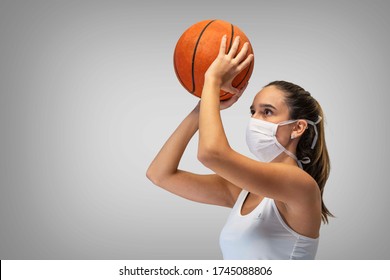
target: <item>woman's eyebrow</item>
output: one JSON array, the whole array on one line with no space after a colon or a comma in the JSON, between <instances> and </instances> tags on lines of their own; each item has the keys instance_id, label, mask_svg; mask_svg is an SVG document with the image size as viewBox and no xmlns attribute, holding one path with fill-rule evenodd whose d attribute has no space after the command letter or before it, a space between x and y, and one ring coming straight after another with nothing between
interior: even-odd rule
<instances>
[{"instance_id":1,"label":"woman's eyebrow","mask_svg":"<svg viewBox=\"0 0 390 280\"><path fill-rule=\"evenodd\" d=\"M259 107L264 108L270 108L276 110L277 110L277 108L270 104L259 104Z\"/></svg>"},{"instance_id":2,"label":"woman's eyebrow","mask_svg":"<svg viewBox=\"0 0 390 280\"><path fill-rule=\"evenodd\" d=\"M259 104L258 107L263 108L270 108L274 110L277 110L276 107L272 106L274 105L268 104ZM251 105L250 108L250 110L254 110L254 105Z\"/></svg>"}]
</instances>

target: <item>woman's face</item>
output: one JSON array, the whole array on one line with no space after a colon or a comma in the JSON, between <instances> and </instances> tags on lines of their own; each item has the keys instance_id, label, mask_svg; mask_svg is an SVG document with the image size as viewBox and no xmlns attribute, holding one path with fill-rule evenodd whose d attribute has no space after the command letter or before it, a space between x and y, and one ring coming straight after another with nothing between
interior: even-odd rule
<instances>
[{"instance_id":1,"label":"woman's face","mask_svg":"<svg viewBox=\"0 0 390 280\"><path fill-rule=\"evenodd\" d=\"M279 123L283 121L290 120L290 116L289 109L287 105L284 100L285 93L273 85L264 88L256 95L250 108L252 117L258 119L274 123ZM287 125L279 126L276 135L277 140L284 146L285 146L290 142L292 130L296 123L294 123Z\"/></svg>"}]
</instances>

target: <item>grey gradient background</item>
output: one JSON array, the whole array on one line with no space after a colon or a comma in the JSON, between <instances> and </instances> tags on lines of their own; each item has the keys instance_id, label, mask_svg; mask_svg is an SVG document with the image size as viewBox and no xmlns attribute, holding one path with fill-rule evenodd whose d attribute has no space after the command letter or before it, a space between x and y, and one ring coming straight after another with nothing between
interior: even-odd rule
<instances>
[{"instance_id":1,"label":"grey gradient background","mask_svg":"<svg viewBox=\"0 0 390 280\"><path fill-rule=\"evenodd\" d=\"M250 156L245 143L245 129L253 96L264 84L277 79L285 79L301 85L311 92L322 105L326 115L327 142L332 162L332 172L325 190L325 203L337 217L322 227L317 259L390 259L389 185L388 180L388 97L390 5L387 1L126 1L30 1L0 0L0 259L221 259L218 238L230 209L194 203L175 196L152 185L144 176L148 165L170 134L197 102L196 98L185 92L177 80L172 65L173 50L181 32L199 20L219 18L235 23L249 36L255 52L256 62L251 81L243 97L234 107L222 113L227 135L232 146L238 151ZM202 173L210 172L196 161L196 138L190 143L180 168Z\"/></svg>"}]
</instances>

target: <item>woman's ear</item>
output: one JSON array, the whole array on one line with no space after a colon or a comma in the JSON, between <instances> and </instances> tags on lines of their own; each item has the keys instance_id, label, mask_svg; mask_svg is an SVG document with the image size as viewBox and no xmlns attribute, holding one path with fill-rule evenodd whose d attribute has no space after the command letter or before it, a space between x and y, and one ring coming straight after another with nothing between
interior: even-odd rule
<instances>
[{"instance_id":1,"label":"woman's ear","mask_svg":"<svg viewBox=\"0 0 390 280\"><path fill-rule=\"evenodd\" d=\"M294 139L300 137L305 131L308 127L308 124L306 120L298 120L295 125L292 132L291 137L291 139Z\"/></svg>"}]
</instances>

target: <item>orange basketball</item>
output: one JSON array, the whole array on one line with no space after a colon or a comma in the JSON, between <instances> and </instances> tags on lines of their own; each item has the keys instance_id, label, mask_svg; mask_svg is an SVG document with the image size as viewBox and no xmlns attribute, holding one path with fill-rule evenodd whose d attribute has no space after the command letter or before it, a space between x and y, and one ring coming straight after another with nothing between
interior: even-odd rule
<instances>
[{"instance_id":1,"label":"orange basketball","mask_svg":"<svg viewBox=\"0 0 390 280\"><path fill-rule=\"evenodd\" d=\"M174 53L174 66L176 75L182 85L187 91L200 98L202 92L204 81L204 75L208 68L218 55L221 41L223 35L227 35L227 52L229 51L235 37L240 35L240 40L239 51L244 43L249 41L246 35L236 26L228 22L221 20L204 20L193 25L186 30L179 39L176 45ZM254 60L251 64L235 77L232 83L233 87L240 89L249 81L254 67ZM220 99L224 100L229 98L233 95L221 90ZM250 44L247 55L252 54L253 50Z\"/></svg>"}]
</instances>

